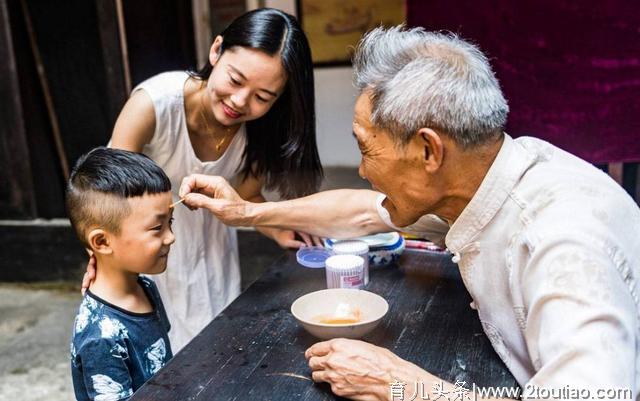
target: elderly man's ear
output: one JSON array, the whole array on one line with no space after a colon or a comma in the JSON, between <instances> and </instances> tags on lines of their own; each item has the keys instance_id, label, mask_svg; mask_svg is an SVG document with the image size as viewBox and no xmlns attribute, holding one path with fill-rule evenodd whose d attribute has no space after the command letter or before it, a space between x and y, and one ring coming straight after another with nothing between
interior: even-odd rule
<instances>
[{"instance_id":1,"label":"elderly man's ear","mask_svg":"<svg viewBox=\"0 0 640 401\"><path fill-rule=\"evenodd\" d=\"M428 128L421 128L417 133L417 140L419 144L424 150L424 161L425 168L428 173L433 173L441 167L444 156L444 145L440 134L432 129Z\"/></svg>"}]
</instances>

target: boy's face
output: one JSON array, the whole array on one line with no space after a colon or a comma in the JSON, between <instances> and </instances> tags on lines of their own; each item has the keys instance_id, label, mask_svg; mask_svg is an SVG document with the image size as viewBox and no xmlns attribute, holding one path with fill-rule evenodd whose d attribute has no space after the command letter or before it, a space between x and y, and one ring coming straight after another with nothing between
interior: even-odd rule
<instances>
[{"instance_id":1,"label":"boy's face","mask_svg":"<svg viewBox=\"0 0 640 401\"><path fill-rule=\"evenodd\" d=\"M171 227L173 209L168 208L172 201L171 192L150 195L146 194L141 197L136 197L127 199L132 212L120 222L120 231L118 235L111 235L111 241L112 257L117 264L127 271L136 273L155 274L161 273L166 269L168 253L171 245L175 240Z\"/></svg>"}]
</instances>

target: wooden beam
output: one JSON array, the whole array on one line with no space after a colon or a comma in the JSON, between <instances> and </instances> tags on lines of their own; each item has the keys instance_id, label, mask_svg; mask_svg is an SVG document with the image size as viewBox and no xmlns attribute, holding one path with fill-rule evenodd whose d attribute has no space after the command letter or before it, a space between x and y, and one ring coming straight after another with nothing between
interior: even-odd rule
<instances>
[{"instance_id":1,"label":"wooden beam","mask_svg":"<svg viewBox=\"0 0 640 401\"><path fill-rule=\"evenodd\" d=\"M609 163L608 166L608 172L611 177L619 184L622 185L623 181L623 163L619 163L618 162L614 163Z\"/></svg>"},{"instance_id":2,"label":"wooden beam","mask_svg":"<svg viewBox=\"0 0 640 401\"><path fill-rule=\"evenodd\" d=\"M31 218L36 217L36 206L26 134L17 67L12 38L9 12L6 0L0 0L0 98L4 104L0 109L0 170L0 218Z\"/></svg>"},{"instance_id":3,"label":"wooden beam","mask_svg":"<svg viewBox=\"0 0 640 401\"><path fill-rule=\"evenodd\" d=\"M105 71L106 88L108 93L108 97L107 101L108 105L110 125L113 125L129 95L125 81L124 71L119 32L118 16L114 0L96 0L96 8L101 46Z\"/></svg>"},{"instance_id":4,"label":"wooden beam","mask_svg":"<svg viewBox=\"0 0 640 401\"><path fill-rule=\"evenodd\" d=\"M120 41L119 40L120 45L123 73L126 93L131 93L132 88L132 84L130 68L127 37L126 32L126 23L124 17L124 13L122 0L115 0L118 29Z\"/></svg>"},{"instance_id":5,"label":"wooden beam","mask_svg":"<svg viewBox=\"0 0 640 401\"><path fill-rule=\"evenodd\" d=\"M209 52L212 42L212 36L210 20L210 7L209 0L193 0L192 6L194 33L196 56L198 69L203 67L208 61Z\"/></svg>"},{"instance_id":6,"label":"wooden beam","mask_svg":"<svg viewBox=\"0 0 640 401\"><path fill-rule=\"evenodd\" d=\"M30 48L36 64L38 76L43 94L45 103L51 126L53 138L60 165L64 180L68 180L70 173L69 165L59 125L58 117L54 106L54 102L44 64L42 59L29 9L25 0L20 0L24 21L28 35Z\"/></svg>"}]
</instances>

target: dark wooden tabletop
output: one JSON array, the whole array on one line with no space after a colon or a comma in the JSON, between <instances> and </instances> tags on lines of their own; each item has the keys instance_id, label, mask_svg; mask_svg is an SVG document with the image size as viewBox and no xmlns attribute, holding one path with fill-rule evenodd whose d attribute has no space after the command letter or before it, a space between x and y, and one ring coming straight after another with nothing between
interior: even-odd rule
<instances>
[{"instance_id":1,"label":"dark wooden tabletop","mask_svg":"<svg viewBox=\"0 0 640 401\"><path fill-rule=\"evenodd\" d=\"M318 340L305 332L290 313L290 306L295 299L307 293L326 288L324 269L308 269L297 264L294 251L289 251L276 261L265 274L231 304L132 397L131 401L228 400L336 400L327 384L317 385L310 381L310 372L303 352ZM469 388L472 382L479 386L517 386L516 382L492 348L482 329L476 313L469 305L471 300L461 280L457 267L450 262L450 256L411 252L405 252L398 266L371 269L371 280L366 289L382 296L389 302L390 310L377 328L364 339L369 342L387 348L449 382L464 381Z\"/></svg>"}]
</instances>

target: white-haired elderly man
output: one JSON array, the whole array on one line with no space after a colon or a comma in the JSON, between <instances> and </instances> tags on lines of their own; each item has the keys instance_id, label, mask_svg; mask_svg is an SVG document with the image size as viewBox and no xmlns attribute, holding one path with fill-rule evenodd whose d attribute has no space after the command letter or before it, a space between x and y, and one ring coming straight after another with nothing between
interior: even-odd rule
<instances>
[{"instance_id":1,"label":"white-haired elderly man","mask_svg":"<svg viewBox=\"0 0 640 401\"><path fill-rule=\"evenodd\" d=\"M243 201L221 178L195 175L184 179L180 192L188 206L207 209L229 225L283 227L325 237L352 237L394 229L414 233L445 244L452 253L493 347L525 390L538 387L553 395L552 389L600 390L623 389L617 399L636 399L640 382L638 299L640 266L640 211L632 199L609 177L586 162L543 141L525 137L513 139L503 131L509 109L486 57L473 45L454 36L398 27L372 30L357 47L354 63L355 84L360 93L356 103L353 131L362 155L359 174L371 182L375 190L334 190L290 201L254 204ZM390 382L437 384L440 379L385 349L360 341L340 339L317 343L305 352L315 381L329 382L335 394L361 400L390 399Z\"/></svg>"}]
</instances>

